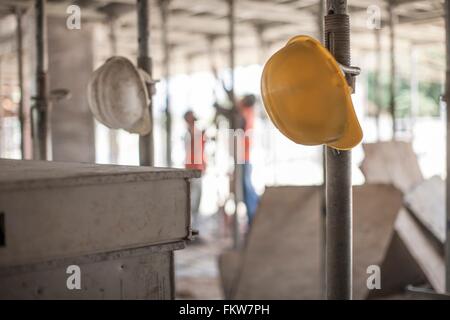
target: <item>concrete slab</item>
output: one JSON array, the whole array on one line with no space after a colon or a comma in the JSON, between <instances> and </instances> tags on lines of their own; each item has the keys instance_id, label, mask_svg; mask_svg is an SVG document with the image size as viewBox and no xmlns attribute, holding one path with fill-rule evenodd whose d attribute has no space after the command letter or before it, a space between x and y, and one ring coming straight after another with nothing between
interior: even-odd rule
<instances>
[{"instance_id":1,"label":"concrete slab","mask_svg":"<svg viewBox=\"0 0 450 320\"><path fill-rule=\"evenodd\" d=\"M0 160L0 217L3 222L1 227L4 238L0 243L0 266L14 266L58 259L166 243L182 241L190 236L189 187L188 178L195 176L195 172L176 169L163 169L153 168L38 161Z\"/></svg>"}]
</instances>

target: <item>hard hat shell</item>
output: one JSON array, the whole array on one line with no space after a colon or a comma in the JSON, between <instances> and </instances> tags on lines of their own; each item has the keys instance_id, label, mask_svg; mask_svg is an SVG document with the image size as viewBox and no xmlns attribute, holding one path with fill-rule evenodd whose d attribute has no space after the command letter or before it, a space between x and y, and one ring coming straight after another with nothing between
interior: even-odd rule
<instances>
[{"instance_id":1,"label":"hard hat shell","mask_svg":"<svg viewBox=\"0 0 450 320\"><path fill-rule=\"evenodd\" d=\"M111 57L100 67L94 72L88 85L88 103L95 118L100 122L110 128L115 129L123 129L131 133L137 133L143 135L147 134L151 129L150 116L148 106L149 99L145 82L142 78L137 68L127 58L121 57Z\"/></svg>"},{"instance_id":2,"label":"hard hat shell","mask_svg":"<svg viewBox=\"0 0 450 320\"><path fill-rule=\"evenodd\" d=\"M351 98L351 90L338 64L328 50L321 45L318 41L308 36L300 35L290 39L286 45L272 56L264 66L261 82L261 90L265 109L276 127L286 136L294 142L305 145L316 145L325 144L334 148L344 150L354 148L362 139L362 131L355 113Z\"/></svg>"}]
</instances>

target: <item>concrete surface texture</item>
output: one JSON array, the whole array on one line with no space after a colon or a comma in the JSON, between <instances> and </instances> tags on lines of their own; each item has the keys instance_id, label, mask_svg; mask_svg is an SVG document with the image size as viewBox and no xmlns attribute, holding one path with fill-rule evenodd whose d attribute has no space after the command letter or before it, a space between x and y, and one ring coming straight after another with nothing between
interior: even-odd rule
<instances>
[{"instance_id":1,"label":"concrete surface texture","mask_svg":"<svg viewBox=\"0 0 450 320\"><path fill-rule=\"evenodd\" d=\"M150 245L180 241L190 237L189 186L186 178L195 176L195 172L176 169L161 169L153 168L36 161L0 160L0 211L3 215L5 223L4 230L6 246L0 249L0 266L13 266L62 258L140 247Z\"/></svg>"}]
</instances>

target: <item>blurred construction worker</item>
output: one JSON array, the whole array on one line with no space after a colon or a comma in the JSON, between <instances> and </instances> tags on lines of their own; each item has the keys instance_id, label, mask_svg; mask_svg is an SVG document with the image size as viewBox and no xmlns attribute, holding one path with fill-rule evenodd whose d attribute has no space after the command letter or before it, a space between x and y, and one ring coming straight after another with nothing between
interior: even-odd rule
<instances>
[{"instance_id":1,"label":"blurred construction worker","mask_svg":"<svg viewBox=\"0 0 450 320\"><path fill-rule=\"evenodd\" d=\"M244 130L243 149L244 156L242 158L238 153L237 158L238 164L243 164L243 169L242 182L244 202L246 206L247 214L249 223L251 226L259 201L259 197L256 192L251 181L252 167L250 162L251 154L251 145L252 137L251 137L254 124L255 110L256 98L254 94L249 94L242 97L236 104L236 112L233 113L231 109L224 108L217 104L213 104L216 109L217 113L221 114L225 116L235 123L236 129L240 129ZM238 150L243 148L237 148Z\"/></svg>"},{"instance_id":2,"label":"blurred construction worker","mask_svg":"<svg viewBox=\"0 0 450 320\"><path fill-rule=\"evenodd\" d=\"M187 132L185 138L185 152L186 156L185 161L185 167L188 169L200 170L203 176L206 166L204 149L205 143L205 132L197 128L196 123L197 119L192 111L188 110L184 115L184 119L187 125ZM202 193L202 178L191 179L190 187L191 189L191 205L192 227L198 231L199 225L199 210Z\"/></svg>"},{"instance_id":3,"label":"blurred construction worker","mask_svg":"<svg viewBox=\"0 0 450 320\"><path fill-rule=\"evenodd\" d=\"M251 181L252 167L250 162L252 133L254 127L255 109L256 99L254 95L250 94L251 95L245 95L238 103L238 110L243 119L244 132L245 132L244 144L243 185L244 201L246 206L248 219L250 224L252 223L259 201L259 197L256 192Z\"/></svg>"}]
</instances>

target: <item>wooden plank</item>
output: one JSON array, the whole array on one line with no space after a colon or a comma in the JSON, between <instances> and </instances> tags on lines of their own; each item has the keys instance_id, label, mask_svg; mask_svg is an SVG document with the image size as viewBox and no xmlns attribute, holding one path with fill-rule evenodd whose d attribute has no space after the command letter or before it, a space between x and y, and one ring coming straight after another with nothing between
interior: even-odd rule
<instances>
[{"instance_id":1,"label":"wooden plank","mask_svg":"<svg viewBox=\"0 0 450 320\"><path fill-rule=\"evenodd\" d=\"M240 271L242 256L241 252L237 250L230 250L220 254L218 262L221 280L222 287L225 299L229 299L232 297L232 293L235 289L236 285L236 281L238 277Z\"/></svg>"},{"instance_id":2,"label":"wooden plank","mask_svg":"<svg viewBox=\"0 0 450 320\"><path fill-rule=\"evenodd\" d=\"M445 293L445 265L443 256L433 244L433 242L423 231L420 226L405 209L402 208L395 223L395 229L406 246L422 270L435 291L439 293Z\"/></svg>"},{"instance_id":3,"label":"wooden plank","mask_svg":"<svg viewBox=\"0 0 450 320\"><path fill-rule=\"evenodd\" d=\"M360 166L361 170L365 177L367 183L377 183L392 184L405 193L419 183L423 181L423 178L416 156L410 143L399 141L388 141L384 142L370 143L363 144L363 149L366 156Z\"/></svg>"},{"instance_id":4,"label":"wooden plank","mask_svg":"<svg viewBox=\"0 0 450 320\"><path fill-rule=\"evenodd\" d=\"M445 219L446 214L445 209L445 182L439 176L435 176L418 185L404 197L405 205L442 244L444 244L446 237Z\"/></svg>"},{"instance_id":5,"label":"wooden plank","mask_svg":"<svg viewBox=\"0 0 450 320\"><path fill-rule=\"evenodd\" d=\"M250 233L247 245L242 255L241 269L231 296L236 299L320 299L322 278L320 255L320 211L321 195L319 187L268 187L263 196ZM391 185L365 185L354 187L354 299L365 299L369 293L366 285L367 275L367 267L374 264L381 265L393 233L395 219L402 204L402 193Z\"/></svg>"},{"instance_id":6,"label":"wooden plank","mask_svg":"<svg viewBox=\"0 0 450 320\"><path fill-rule=\"evenodd\" d=\"M317 299L321 297L320 286L320 239L319 235L320 201L321 201L319 187L268 187L265 192L260 202L242 259L242 266L233 297L237 299Z\"/></svg>"}]
</instances>

